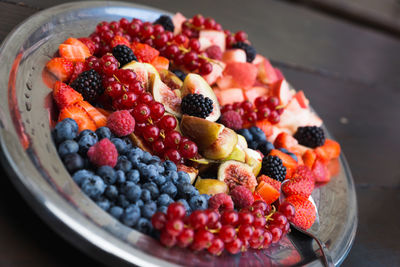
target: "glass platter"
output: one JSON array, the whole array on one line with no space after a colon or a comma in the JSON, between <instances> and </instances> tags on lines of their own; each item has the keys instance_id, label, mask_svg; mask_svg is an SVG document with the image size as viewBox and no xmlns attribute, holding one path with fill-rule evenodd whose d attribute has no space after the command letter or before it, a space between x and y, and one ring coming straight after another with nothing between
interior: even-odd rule
<instances>
[{"instance_id":1,"label":"glass platter","mask_svg":"<svg viewBox=\"0 0 400 267\"><path fill-rule=\"evenodd\" d=\"M11 180L34 210L57 232L72 244L99 261L112 265L117 264L147 266L257 266L300 265L317 266L321 264L314 252L316 246L307 248L300 242L289 236L265 251L251 251L235 256L224 254L220 257L214 257L204 253L194 253L179 248L167 249L160 245L157 241L121 224L84 195L65 169L52 142L49 121L51 106L50 90L44 84L42 78L43 67L56 51L59 44L70 36L77 37L86 36L94 30L97 23L104 20L108 21L135 17L145 20L153 21L161 14L169 14L161 10L134 4L118 2L77 2L60 5L37 13L15 28L3 42L0 52L1 67L0 72L0 142L1 148L0 159ZM327 185L317 188L312 195L318 210L318 218L312 229L329 248L336 265L340 265L349 251L353 242L357 226L357 205L354 184L343 154L337 164L340 164L340 171Z\"/></svg>"}]
</instances>

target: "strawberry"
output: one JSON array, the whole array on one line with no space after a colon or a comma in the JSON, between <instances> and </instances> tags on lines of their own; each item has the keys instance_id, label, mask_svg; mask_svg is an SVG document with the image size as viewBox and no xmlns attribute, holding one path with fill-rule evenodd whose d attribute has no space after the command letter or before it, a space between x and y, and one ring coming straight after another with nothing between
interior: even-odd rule
<instances>
[{"instance_id":1,"label":"strawberry","mask_svg":"<svg viewBox=\"0 0 400 267\"><path fill-rule=\"evenodd\" d=\"M86 37L81 37L83 38L78 38L79 42L80 41L87 46L89 50L92 55L95 54L96 50L96 45L91 39Z\"/></svg>"},{"instance_id":2,"label":"strawberry","mask_svg":"<svg viewBox=\"0 0 400 267\"><path fill-rule=\"evenodd\" d=\"M317 159L314 163L312 167L312 171L314 175L315 178L315 182L319 182L323 183L325 182L329 182L331 177L327 167L321 160Z\"/></svg>"},{"instance_id":3,"label":"strawberry","mask_svg":"<svg viewBox=\"0 0 400 267\"><path fill-rule=\"evenodd\" d=\"M311 169L315 161L317 156L315 152L312 150L306 150L306 151L302 156L302 157L304 164L305 165Z\"/></svg>"},{"instance_id":4,"label":"strawberry","mask_svg":"<svg viewBox=\"0 0 400 267\"><path fill-rule=\"evenodd\" d=\"M265 183L269 184L275 188L276 190L280 191L281 187L281 182L280 182L265 175L262 175L258 177L258 182L264 181Z\"/></svg>"},{"instance_id":5,"label":"strawberry","mask_svg":"<svg viewBox=\"0 0 400 267\"><path fill-rule=\"evenodd\" d=\"M314 205L306 198L302 196L296 195L291 195L285 199L285 201L291 204L295 207L295 217L290 221L293 223L297 226L303 229L307 229L311 227L313 224L315 220L316 216L316 211Z\"/></svg>"},{"instance_id":6,"label":"strawberry","mask_svg":"<svg viewBox=\"0 0 400 267\"><path fill-rule=\"evenodd\" d=\"M100 112L97 108L93 107L89 102L85 101L81 101L75 104L83 108L89 115L95 123L97 128L101 127L106 126L107 122L107 117Z\"/></svg>"},{"instance_id":7,"label":"strawberry","mask_svg":"<svg viewBox=\"0 0 400 267\"><path fill-rule=\"evenodd\" d=\"M265 134L267 136L271 136L273 134L273 130L272 125L267 119L265 119L256 122L256 126L262 130Z\"/></svg>"},{"instance_id":8,"label":"strawberry","mask_svg":"<svg viewBox=\"0 0 400 267\"><path fill-rule=\"evenodd\" d=\"M86 63L80 62L76 62L74 67L73 72L70 79L70 82L73 82L78 76L80 74L84 71L88 70Z\"/></svg>"},{"instance_id":9,"label":"strawberry","mask_svg":"<svg viewBox=\"0 0 400 267\"><path fill-rule=\"evenodd\" d=\"M266 203L270 204L274 202L279 198L280 194L279 190L278 190L272 185L263 181L260 181L255 191L261 196Z\"/></svg>"},{"instance_id":10,"label":"strawberry","mask_svg":"<svg viewBox=\"0 0 400 267\"><path fill-rule=\"evenodd\" d=\"M150 63L153 60L158 56L159 56L159 51L146 44L138 43L133 43L131 48L139 61L142 62Z\"/></svg>"},{"instance_id":11,"label":"strawberry","mask_svg":"<svg viewBox=\"0 0 400 267\"><path fill-rule=\"evenodd\" d=\"M73 73L74 65L71 61L60 57L56 57L52 59L46 64L46 66L47 70L51 73L59 80L63 82L67 82L70 78Z\"/></svg>"},{"instance_id":12,"label":"strawberry","mask_svg":"<svg viewBox=\"0 0 400 267\"><path fill-rule=\"evenodd\" d=\"M121 36L117 36L119 35L115 36L112 40L110 44L111 48L113 48L118 45L124 45L128 47L130 47L130 43L125 37Z\"/></svg>"},{"instance_id":13,"label":"strawberry","mask_svg":"<svg viewBox=\"0 0 400 267\"><path fill-rule=\"evenodd\" d=\"M70 118L74 119L77 123L80 131L87 129L94 131L96 130L96 125L89 115L82 107L75 105L69 105L71 106L64 107L60 112L59 117L59 121L61 121L65 119L66 118Z\"/></svg>"},{"instance_id":14,"label":"strawberry","mask_svg":"<svg viewBox=\"0 0 400 267\"><path fill-rule=\"evenodd\" d=\"M77 39L75 38L69 38L62 44L60 44L59 49L60 56L74 62L84 62L86 58L92 55L90 52L89 48L83 43Z\"/></svg>"},{"instance_id":15,"label":"strawberry","mask_svg":"<svg viewBox=\"0 0 400 267\"><path fill-rule=\"evenodd\" d=\"M289 150L293 147L298 145L298 141L292 136L289 134L285 132L281 132L276 138L274 142L274 146L277 148L284 148L288 150Z\"/></svg>"},{"instance_id":16,"label":"strawberry","mask_svg":"<svg viewBox=\"0 0 400 267\"><path fill-rule=\"evenodd\" d=\"M305 178L315 180L314 174L313 173L309 167L304 165L299 165L296 169L293 175L295 176L299 176Z\"/></svg>"},{"instance_id":17,"label":"strawberry","mask_svg":"<svg viewBox=\"0 0 400 267\"><path fill-rule=\"evenodd\" d=\"M276 149L272 149L269 154L270 155L279 157L282 161L282 164L287 168L296 169L298 164L297 161L287 154L281 151Z\"/></svg>"},{"instance_id":18,"label":"strawberry","mask_svg":"<svg viewBox=\"0 0 400 267\"><path fill-rule=\"evenodd\" d=\"M161 56L157 56L156 58L151 61L151 63L158 71L163 70L163 69L168 70L169 66L169 60L166 58Z\"/></svg>"},{"instance_id":19,"label":"strawberry","mask_svg":"<svg viewBox=\"0 0 400 267\"><path fill-rule=\"evenodd\" d=\"M317 155L324 155L326 160L328 161L335 158L339 157L341 149L339 143L335 141L330 139L326 139L324 145L321 146L314 150L316 151ZM318 153L317 151L318 149Z\"/></svg>"},{"instance_id":20,"label":"strawberry","mask_svg":"<svg viewBox=\"0 0 400 267\"><path fill-rule=\"evenodd\" d=\"M293 178L289 180L284 182L282 185L282 190L285 194L287 196L294 195L298 195L303 196L308 198L311 194L314 188L314 180L311 178L307 178L299 176L293 176Z\"/></svg>"},{"instance_id":21,"label":"strawberry","mask_svg":"<svg viewBox=\"0 0 400 267\"><path fill-rule=\"evenodd\" d=\"M57 81L54 86L53 89L53 97L59 108L60 109L71 105L83 100L83 96L72 88L66 84L59 81Z\"/></svg>"}]
</instances>

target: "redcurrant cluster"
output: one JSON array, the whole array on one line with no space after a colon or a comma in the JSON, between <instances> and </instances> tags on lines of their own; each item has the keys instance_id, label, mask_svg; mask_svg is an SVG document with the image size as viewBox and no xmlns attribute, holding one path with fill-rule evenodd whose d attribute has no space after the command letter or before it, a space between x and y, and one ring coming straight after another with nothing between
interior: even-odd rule
<instances>
[{"instance_id":1,"label":"redcurrant cluster","mask_svg":"<svg viewBox=\"0 0 400 267\"><path fill-rule=\"evenodd\" d=\"M253 125L257 121L261 121L267 119L271 124L275 124L279 123L280 119L280 115L283 113L284 109L283 107L279 106L279 98L272 96L268 97L264 96L260 96L255 99L254 104L249 101L237 102L231 104L227 104L222 107L221 112L223 113L228 111L233 110L237 112L241 115L245 125Z\"/></svg>"},{"instance_id":2,"label":"redcurrant cluster","mask_svg":"<svg viewBox=\"0 0 400 267\"><path fill-rule=\"evenodd\" d=\"M177 202L170 204L166 213L158 212L153 215L152 219L152 223L155 229L161 231L160 242L167 247L178 246L183 248L188 247L195 251L200 251L206 249L212 254L219 255L225 250L232 254L236 254L245 251L249 248L256 249L261 249L269 247L272 243L276 243L289 231L290 227L288 220L294 217L295 211L293 206L289 203L283 203L277 212L274 206L272 208L263 201L258 200L250 206L245 208L238 212L231 210L224 210L221 214L216 210L196 210L190 216L185 216L186 212L184 207L181 203Z\"/></svg>"}]
</instances>

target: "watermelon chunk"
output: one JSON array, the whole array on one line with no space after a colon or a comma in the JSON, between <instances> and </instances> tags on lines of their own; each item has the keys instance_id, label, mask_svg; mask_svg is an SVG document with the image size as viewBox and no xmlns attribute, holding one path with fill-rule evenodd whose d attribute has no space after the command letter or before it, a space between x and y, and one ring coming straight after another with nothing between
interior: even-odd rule
<instances>
[{"instance_id":1,"label":"watermelon chunk","mask_svg":"<svg viewBox=\"0 0 400 267\"><path fill-rule=\"evenodd\" d=\"M215 45L219 46L222 52L226 51L225 50L225 36L224 32L220 31L212 30L201 30L199 33L200 50L202 51L206 49L211 46Z\"/></svg>"},{"instance_id":2,"label":"watermelon chunk","mask_svg":"<svg viewBox=\"0 0 400 267\"><path fill-rule=\"evenodd\" d=\"M250 63L234 62L228 63L223 73L223 75L231 76L236 86L237 87L245 89L248 89L252 87L256 80L257 72L257 67L254 65Z\"/></svg>"},{"instance_id":3,"label":"watermelon chunk","mask_svg":"<svg viewBox=\"0 0 400 267\"><path fill-rule=\"evenodd\" d=\"M223 62L227 63L234 62L240 62L245 63L246 61L246 54L244 50L242 49L230 49L226 51L225 51L222 58Z\"/></svg>"}]
</instances>

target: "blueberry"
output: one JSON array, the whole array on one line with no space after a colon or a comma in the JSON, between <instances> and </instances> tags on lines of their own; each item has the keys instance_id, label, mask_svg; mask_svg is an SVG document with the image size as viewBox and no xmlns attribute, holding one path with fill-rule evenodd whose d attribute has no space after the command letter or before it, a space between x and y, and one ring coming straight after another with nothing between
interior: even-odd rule
<instances>
[{"instance_id":1,"label":"blueberry","mask_svg":"<svg viewBox=\"0 0 400 267\"><path fill-rule=\"evenodd\" d=\"M129 181L136 183L138 183L140 180L140 174L138 170L134 169L132 170L130 170L126 175L126 180Z\"/></svg>"},{"instance_id":2,"label":"blueberry","mask_svg":"<svg viewBox=\"0 0 400 267\"><path fill-rule=\"evenodd\" d=\"M177 189L175 185L171 182L166 182L161 188L161 193L164 193L170 195L174 199L177 194Z\"/></svg>"},{"instance_id":3,"label":"blueberry","mask_svg":"<svg viewBox=\"0 0 400 267\"><path fill-rule=\"evenodd\" d=\"M136 186L136 184L130 181L125 181L125 182L119 185L119 187L120 191L124 194L126 194L127 191L134 186Z\"/></svg>"},{"instance_id":4,"label":"blueberry","mask_svg":"<svg viewBox=\"0 0 400 267\"><path fill-rule=\"evenodd\" d=\"M135 226L135 229L145 234L150 234L153 229L152 225L149 219L144 218L140 218Z\"/></svg>"},{"instance_id":5,"label":"blueberry","mask_svg":"<svg viewBox=\"0 0 400 267\"><path fill-rule=\"evenodd\" d=\"M192 210L204 210L208 208L208 204L206 198L202 195L192 197L189 201L189 204Z\"/></svg>"},{"instance_id":6,"label":"blueberry","mask_svg":"<svg viewBox=\"0 0 400 267\"><path fill-rule=\"evenodd\" d=\"M259 128L255 126L254 126L249 129L250 132L253 136L253 140L256 141L260 142L265 141L266 141L266 137L264 132Z\"/></svg>"},{"instance_id":7,"label":"blueberry","mask_svg":"<svg viewBox=\"0 0 400 267\"><path fill-rule=\"evenodd\" d=\"M112 201L116 200L118 196L118 191L117 187L113 185L110 185L106 187L105 192L106 193L104 193L107 198Z\"/></svg>"},{"instance_id":8,"label":"blueberry","mask_svg":"<svg viewBox=\"0 0 400 267\"><path fill-rule=\"evenodd\" d=\"M127 198L124 194L120 194L119 196L118 194L117 200L117 204L123 208L126 208L129 204L130 206L130 203Z\"/></svg>"},{"instance_id":9,"label":"blueberry","mask_svg":"<svg viewBox=\"0 0 400 267\"><path fill-rule=\"evenodd\" d=\"M76 153L79 151L79 147L78 143L73 140L65 140L59 145L58 149L58 153L61 158L62 158L68 154L75 153Z\"/></svg>"},{"instance_id":10,"label":"blueberry","mask_svg":"<svg viewBox=\"0 0 400 267\"><path fill-rule=\"evenodd\" d=\"M144 204L143 200L140 199L136 201L135 205L137 205L139 207L143 206Z\"/></svg>"},{"instance_id":11,"label":"blueberry","mask_svg":"<svg viewBox=\"0 0 400 267\"><path fill-rule=\"evenodd\" d=\"M167 181L172 181L176 186L178 183L178 181L179 177L177 172L173 170L168 170L165 172L165 176Z\"/></svg>"},{"instance_id":12,"label":"blueberry","mask_svg":"<svg viewBox=\"0 0 400 267\"><path fill-rule=\"evenodd\" d=\"M135 186L129 187L129 188L126 192L126 196L130 201L135 202L139 199L140 199L141 193L141 187L135 184L133 185Z\"/></svg>"},{"instance_id":13,"label":"blueberry","mask_svg":"<svg viewBox=\"0 0 400 267\"><path fill-rule=\"evenodd\" d=\"M124 212L123 208L119 206L114 206L110 208L109 213L114 217L119 220Z\"/></svg>"},{"instance_id":14,"label":"blueberry","mask_svg":"<svg viewBox=\"0 0 400 267\"><path fill-rule=\"evenodd\" d=\"M65 156L63 160L65 166L69 173L73 173L84 168L85 166L85 162L83 158L78 154L77 153L73 153Z\"/></svg>"},{"instance_id":15,"label":"blueberry","mask_svg":"<svg viewBox=\"0 0 400 267\"><path fill-rule=\"evenodd\" d=\"M294 153L288 152L287 154L292 157L292 158L298 162L298 158L297 157Z\"/></svg>"},{"instance_id":16,"label":"blueberry","mask_svg":"<svg viewBox=\"0 0 400 267\"><path fill-rule=\"evenodd\" d=\"M204 196L207 202L208 204L208 202L211 197L211 195L206 194L202 194L200 195Z\"/></svg>"},{"instance_id":17,"label":"blueberry","mask_svg":"<svg viewBox=\"0 0 400 267\"><path fill-rule=\"evenodd\" d=\"M65 140L71 140L75 138L76 138L78 131L78 126L74 119L68 118L67 118L62 121L58 123L57 124L54 129L53 134L56 143L60 143L64 141Z\"/></svg>"},{"instance_id":18,"label":"blueberry","mask_svg":"<svg viewBox=\"0 0 400 267\"><path fill-rule=\"evenodd\" d=\"M274 145L268 141L264 141L266 142L261 142L257 147L257 148L262 154L266 156L267 155L268 155L271 150L274 149Z\"/></svg>"},{"instance_id":19,"label":"blueberry","mask_svg":"<svg viewBox=\"0 0 400 267\"><path fill-rule=\"evenodd\" d=\"M118 138L112 138L111 141L115 146L119 154L121 155L125 154L128 150L128 148L126 144L122 139Z\"/></svg>"},{"instance_id":20,"label":"blueberry","mask_svg":"<svg viewBox=\"0 0 400 267\"><path fill-rule=\"evenodd\" d=\"M155 155L153 155L151 161L150 159L149 164L159 163L161 161L159 157Z\"/></svg>"},{"instance_id":21,"label":"blueberry","mask_svg":"<svg viewBox=\"0 0 400 267\"><path fill-rule=\"evenodd\" d=\"M95 175L92 176L84 180L81 187L82 191L86 194L91 198L93 199L97 199L102 193L103 195L106 186L103 181L99 176Z\"/></svg>"},{"instance_id":22,"label":"blueberry","mask_svg":"<svg viewBox=\"0 0 400 267\"><path fill-rule=\"evenodd\" d=\"M128 153L128 158L132 164L132 167L135 168L139 169L140 164L143 164L140 162L140 158L139 157L135 155L136 156L130 156Z\"/></svg>"},{"instance_id":23,"label":"blueberry","mask_svg":"<svg viewBox=\"0 0 400 267\"><path fill-rule=\"evenodd\" d=\"M178 173L178 183L190 183L191 181L190 177L186 172L180 171Z\"/></svg>"},{"instance_id":24,"label":"blueberry","mask_svg":"<svg viewBox=\"0 0 400 267\"><path fill-rule=\"evenodd\" d=\"M249 129L248 129L244 128L246 129L241 129L236 132L241 135L245 138L248 143L252 141L253 141L253 136L251 132L250 133Z\"/></svg>"},{"instance_id":25,"label":"blueberry","mask_svg":"<svg viewBox=\"0 0 400 267\"><path fill-rule=\"evenodd\" d=\"M97 169L96 174L103 178L104 182L109 185L111 185L115 183L117 178L116 176L116 172L115 171L112 167L105 165L106 166L102 166Z\"/></svg>"},{"instance_id":26,"label":"blueberry","mask_svg":"<svg viewBox=\"0 0 400 267\"><path fill-rule=\"evenodd\" d=\"M122 222L126 225L131 227L135 225L138 221L141 216L141 212L139 207L135 205L129 205L124 211L121 218Z\"/></svg>"},{"instance_id":27,"label":"blueberry","mask_svg":"<svg viewBox=\"0 0 400 267\"><path fill-rule=\"evenodd\" d=\"M160 174L153 179L153 180L159 187L166 183L166 177Z\"/></svg>"},{"instance_id":28,"label":"blueberry","mask_svg":"<svg viewBox=\"0 0 400 267\"><path fill-rule=\"evenodd\" d=\"M160 194L158 188L156 184L152 182L148 182L148 183L143 184L142 189L146 189L150 191L152 199L156 199L159 195Z\"/></svg>"},{"instance_id":29,"label":"blueberry","mask_svg":"<svg viewBox=\"0 0 400 267\"><path fill-rule=\"evenodd\" d=\"M141 211L141 215L146 218L151 219L151 218L156 211L157 210L157 206L155 202L151 201L146 203L142 206L140 207Z\"/></svg>"},{"instance_id":30,"label":"blueberry","mask_svg":"<svg viewBox=\"0 0 400 267\"><path fill-rule=\"evenodd\" d=\"M131 138L128 136L123 137L121 138L125 143L127 147L127 152L132 148L133 144Z\"/></svg>"},{"instance_id":31,"label":"blueberry","mask_svg":"<svg viewBox=\"0 0 400 267\"><path fill-rule=\"evenodd\" d=\"M149 190L145 189L143 190L142 190L140 198L145 202L147 202L151 200L151 194Z\"/></svg>"},{"instance_id":32,"label":"blueberry","mask_svg":"<svg viewBox=\"0 0 400 267\"><path fill-rule=\"evenodd\" d=\"M158 206L157 211L164 213L168 213L167 212L168 207L166 206Z\"/></svg>"},{"instance_id":33,"label":"blueberry","mask_svg":"<svg viewBox=\"0 0 400 267\"><path fill-rule=\"evenodd\" d=\"M191 213L191 209L189 205L189 204L186 199L180 199L176 202L181 202L184 206L186 211L186 215L189 215Z\"/></svg>"},{"instance_id":34,"label":"blueberry","mask_svg":"<svg viewBox=\"0 0 400 267\"><path fill-rule=\"evenodd\" d=\"M119 185L123 184L126 180L126 177L124 172L120 170L118 170L114 173L116 173L116 183Z\"/></svg>"},{"instance_id":35,"label":"blueberry","mask_svg":"<svg viewBox=\"0 0 400 267\"><path fill-rule=\"evenodd\" d=\"M107 198L102 198L97 201L96 202L97 205L101 207L99 208L101 208L106 211L110 208L111 203L110 202Z\"/></svg>"},{"instance_id":36,"label":"blueberry","mask_svg":"<svg viewBox=\"0 0 400 267\"><path fill-rule=\"evenodd\" d=\"M257 141L251 141L249 142L248 143L248 147L252 149L256 150L259 144Z\"/></svg>"},{"instance_id":37,"label":"blueberry","mask_svg":"<svg viewBox=\"0 0 400 267\"><path fill-rule=\"evenodd\" d=\"M160 206L167 206L173 202L173 200L169 195L164 193L165 194L161 194L158 198L157 201L157 205Z\"/></svg>"},{"instance_id":38,"label":"blueberry","mask_svg":"<svg viewBox=\"0 0 400 267\"><path fill-rule=\"evenodd\" d=\"M142 180L145 182L152 181L159 175L155 166L153 165L148 165L146 166L142 166L144 167L139 166L140 169L139 169L141 176Z\"/></svg>"},{"instance_id":39,"label":"blueberry","mask_svg":"<svg viewBox=\"0 0 400 267\"><path fill-rule=\"evenodd\" d=\"M177 69L171 71L181 80L184 81L187 75L186 73L181 70Z\"/></svg>"},{"instance_id":40,"label":"blueberry","mask_svg":"<svg viewBox=\"0 0 400 267\"><path fill-rule=\"evenodd\" d=\"M279 148L277 149L286 154L287 154L290 152L286 149L284 148Z\"/></svg>"},{"instance_id":41,"label":"blueberry","mask_svg":"<svg viewBox=\"0 0 400 267\"><path fill-rule=\"evenodd\" d=\"M162 163L165 169L165 171L175 171L176 173L177 169L176 164L169 160L167 160Z\"/></svg>"},{"instance_id":42,"label":"blueberry","mask_svg":"<svg viewBox=\"0 0 400 267\"><path fill-rule=\"evenodd\" d=\"M120 170L124 171L122 172L127 172L132 169L132 163L124 156L119 156L118 159L117 166L116 164L115 169Z\"/></svg>"},{"instance_id":43,"label":"blueberry","mask_svg":"<svg viewBox=\"0 0 400 267\"><path fill-rule=\"evenodd\" d=\"M99 140L103 139L104 138L110 139L112 138L112 134L110 129L107 127L106 126L98 128L95 132L97 135Z\"/></svg>"},{"instance_id":44,"label":"blueberry","mask_svg":"<svg viewBox=\"0 0 400 267\"><path fill-rule=\"evenodd\" d=\"M142 162L147 164L148 163L152 160L152 155L148 152L144 151L142 157L141 162L142 160Z\"/></svg>"},{"instance_id":45,"label":"blueberry","mask_svg":"<svg viewBox=\"0 0 400 267\"><path fill-rule=\"evenodd\" d=\"M86 156L87 152L91 146L92 146L98 142L98 138L96 134L93 131L89 130L85 130L80 134L78 143L79 145L79 151L81 155ZM82 135L85 131L87 131L86 134Z\"/></svg>"},{"instance_id":46,"label":"blueberry","mask_svg":"<svg viewBox=\"0 0 400 267\"><path fill-rule=\"evenodd\" d=\"M84 169L82 170L80 170L74 173L72 177L75 182L80 186L82 186L83 181L90 178L90 177L94 176L94 173L88 170Z\"/></svg>"},{"instance_id":47,"label":"blueberry","mask_svg":"<svg viewBox=\"0 0 400 267\"><path fill-rule=\"evenodd\" d=\"M128 157L132 162L132 158L134 158L141 159L143 155L144 151L137 147L135 147L131 149L130 150L127 155L128 155Z\"/></svg>"},{"instance_id":48,"label":"blueberry","mask_svg":"<svg viewBox=\"0 0 400 267\"><path fill-rule=\"evenodd\" d=\"M164 173L165 169L163 165L160 163L155 163L154 162L153 167L154 165L158 173Z\"/></svg>"},{"instance_id":49,"label":"blueberry","mask_svg":"<svg viewBox=\"0 0 400 267\"><path fill-rule=\"evenodd\" d=\"M178 184L177 186L179 191L179 195L181 198L188 199L195 196L199 195L199 193L195 187L192 184L188 183L184 183L182 184Z\"/></svg>"}]
</instances>

